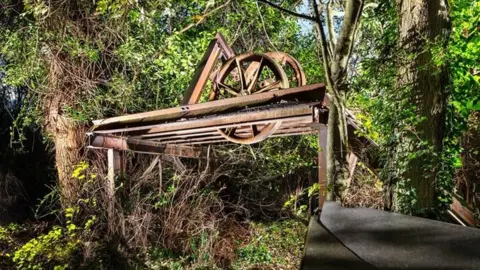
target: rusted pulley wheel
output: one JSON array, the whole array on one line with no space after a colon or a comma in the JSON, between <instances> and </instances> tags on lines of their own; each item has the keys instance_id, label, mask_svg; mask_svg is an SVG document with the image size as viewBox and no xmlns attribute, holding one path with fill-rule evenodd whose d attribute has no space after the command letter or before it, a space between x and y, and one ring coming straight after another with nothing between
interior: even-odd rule
<instances>
[{"instance_id":1,"label":"rusted pulley wheel","mask_svg":"<svg viewBox=\"0 0 480 270\"><path fill-rule=\"evenodd\" d=\"M299 62L292 56L286 53L282 52L274 51L276 52L268 52L264 54L271 58L280 65L286 74L289 80L290 87L296 87L306 85L307 82L305 74Z\"/></svg>"},{"instance_id":2,"label":"rusted pulley wheel","mask_svg":"<svg viewBox=\"0 0 480 270\"><path fill-rule=\"evenodd\" d=\"M218 73L214 81L214 85L210 100L215 100L223 98L228 98L267 92L289 87L289 82L287 76L281 66L274 60L265 54L247 53L232 58L224 64ZM260 142L276 131L282 123L278 121L260 125L252 125L242 126L220 129L218 131L220 135L229 141L240 144L251 144Z\"/></svg>"}]
</instances>

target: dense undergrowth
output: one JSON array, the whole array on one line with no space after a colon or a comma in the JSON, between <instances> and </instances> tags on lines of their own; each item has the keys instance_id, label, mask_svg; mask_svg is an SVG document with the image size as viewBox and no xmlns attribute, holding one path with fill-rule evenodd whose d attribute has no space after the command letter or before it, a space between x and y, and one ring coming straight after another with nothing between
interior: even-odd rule
<instances>
[{"instance_id":1,"label":"dense undergrowth","mask_svg":"<svg viewBox=\"0 0 480 270\"><path fill-rule=\"evenodd\" d=\"M129 156L127 165L129 174L118 179L114 209L106 207L110 202L105 192L105 169L100 161L96 164L81 163L76 166L72 176L81 182L80 198L75 206L64 209L60 208L58 192L54 189L41 200L35 211L41 222L11 223L0 228L0 259L2 268L36 269L248 269L255 267L262 269L296 269L299 264L306 227L306 208L300 206L307 203L306 197L296 203L294 208L305 209L301 213L284 206L291 193L307 187L308 183L303 180L315 171L309 159L316 154L313 148L310 155L298 156L290 160L298 149L299 141L289 139L298 146L288 158L269 160L261 156L261 152L275 151L276 144L268 143L258 150L247 147L219 149L218 153L224 160L220 166L212 167L213 160L203 162L164 157ZM282 168L278 173L254 178L251 176L267 165ZM306 168L310 173L299 173ZM254 189L249 180L255 181Z\"/></svg>"},{"instance_id":2,"label":"dense undergrowth","mask_svg":"<svg viewBox=\"0 0 480 270\"><path fill-rule=\"evenodd\" d=\"M113 209L108 208L110 201L106 193L106 179L105 156L99 155L96 163L80 162L71 175L81 183L80 198L75 206L61 209L58 191L54 189L39 201L33 210L39 219L29 222L4 224L0 229L0 268L35 269L298 269L302 253L308 215L308 195L313 196L309 182L316 179L316 139L308 136L303 138L289 138L270 140L257 146L223 147L215 149L216 159L198 161L164 156L127 155L127 174L118 178ZM381 208L381 194L375 186L376 178L367 170L359 169L359 173L352 185L344 204ZM367 201L363 195L370 193ZM277 170L264 170L271 167ZM280 146L284 154L280 155Z\"/></svg>"}]
</instances>

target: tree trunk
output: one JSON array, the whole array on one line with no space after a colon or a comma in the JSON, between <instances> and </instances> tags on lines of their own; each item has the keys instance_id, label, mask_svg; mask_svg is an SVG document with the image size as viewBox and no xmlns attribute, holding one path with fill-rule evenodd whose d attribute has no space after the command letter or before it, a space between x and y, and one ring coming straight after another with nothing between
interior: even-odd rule
<instances>
[{"instance_id":1,"label":"tree trunk","mask_svg":"<svg viewBox=\"0 0 480 270\"><path fill-rule=\"evenodd\" d=\"M341 198L345 189L345 183L349 176L347 157L348 152L346 148L347 146L342 139L341 133L344 125L341 122L341 117L345 118L345 116L340 114L340 111L336 105L332 104L329 107L327 143L327 190L328 190L326 198L328 200L333 200L337 198Z\"/></svg>"},{"instance_id":2,"label":"tree trunk","mask_svg":"<svg viewBox=\"0 0 480 270\"><path fill-rule=\"evenodd\" d=\"M415 112L420 120L410 131L415 135L408 138L403 138L404 150L415 153L418 149L418 142L425 142L428 148L434 151L426 155L422 155L409 160L406 171L401 177L405 179L406 189L415 190L416 199L413 203L412 211L417 212L435 207L435 182L438 169L438 163L444 135L445 118L446 90L448 83L448 77L446 65L436 66L433 62L432 46L439 46L445 47L450 27L448 15L448 0L443 0L403 0L397 1L400 16L399 25L399 49L406 54L402 59L398 72L397 83L401 91L408 91L410 102L414 107ZM394 196L394 205L398 199L398 192Z\"/></svg>"},{"instance_id":3,"label":"tree trunk","mask_svg":"<svg viewBox=\"0 0 480 270\"><path fill-rule=\"evenodd\" d=\"M354 43L356 31L360 20L364 5L363 0L349 0L344 3L344 15L342 24L336 42L331 32L328 40L327 40L322 19L321 10L316 0L312 0L312 4L315 15L316 27L321 45L322 57L323 64L325 71L325 76L328 92L330 93L329 108L327 148L327 200L332 200L343 196L344 185L349 177L348 163L347 159L348 155L348 136L347 131L345 97L348 90L347 80L348 72L348 64ZM328 29L333 29L332 21L327 18L326 23ZM328 2L326 10L328 16L330 2Z\"/></svg>"},{"instance_id":4,"label":"tree trunk","mask_svg":"<svg viewBox=\"0 0 480 270\"><path fill-rule=\"evenodd\" d=\"M73 120L65 117L59 114L60 106L60 95L53 99L50 105L48 117L48 127L50 132L53 136L55 148L55 159L58 176L62 207L67 207L76 203L79 195L79 180L72 177L73 172L80 159L79 152L82 146L82 130L75 124Z\"/></svg>"}]
</instances>

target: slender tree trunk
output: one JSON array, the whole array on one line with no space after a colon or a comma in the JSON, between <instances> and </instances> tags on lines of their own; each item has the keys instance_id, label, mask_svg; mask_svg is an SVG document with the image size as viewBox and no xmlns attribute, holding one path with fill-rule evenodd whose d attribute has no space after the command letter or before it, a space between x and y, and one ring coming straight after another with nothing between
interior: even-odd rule
<instances>
[{"instance_id":1,"label":"slender tree trunk","mask_svg":"<svg viewBox=\"0 0 480 270\"><path fill-rule=\"evenodd\" d=\"M339 1L343 6L342 11L344 15L338 36L337 38L334 33L335 26L330 13L330 9L334 1L330 1L310 0L313 12L313 17L288 10L266 0L258 0L276 8L283 12L294 16L312 21L315 25L321 47L322 61L324 69L327 88L330 95L327 141L327 199L332 200L342 195L343 185L347 180L349 175L348 164L348 140L347 127L345 115L346 110L345 101L345 97L348 90L347 80L348 72L348 65L354 43L356 31L358 27L363 9L364 4L364 0L353 0ZM328 40L325 33L326 28L329 32Z\"/></svg>"},{"instance_id":2,"label":"slender tree trunk","mask_svg":"<svg viewBox=\"0 0 480 270\"><path fill-rule=\"evenodd\" d=\"M400 18L399 23L399 47L406 55L400 63L397 82L399 88L410 93L410 104L414 105L414 109L420 121L411 131L414 135L409 138L404 138L405 150L415 152L419 142L426 142L428 147L436 154L424 155L409 161L406 170L402 176L406 181L406 188L415 190L417 197L412 210L416 212L434 207L435 199L435 182L438 169L438 158L441 151L444 134L445 119L446 89L448 85L448 77L446 65L434 66L432 52L433 46L445 47L450 28L448 13L448 0L401 0L397 1ZM397 198L398 194L394 194L394 204Z\"/></svg>"},{"instance_id":3,"label":"slender tree trunk","mask_svg":"<svg viewBox=\"0 0 480 270\"><path fill-rule=\"evenodd\" d=\"M327 143L327 187L328 189L326 199L332 200L343 196L345 184L349 176L348 163L348 136L347 132L345 96L348 91L347 79L348 73L348 64L354 43L356 31L358 27L363 9L363 0L349 0L345 2L344 11L344 16L341 28L336 41L334 39L332 31L333 27L331 20L326 20L327 29L330 29L330 36L327 40L319 4L316 0L312 0L313 7L316 21L316 26L320 41L327 88L330 94ZM327 3L326 12L328 18L330 2Z\"/></svg>"},{"instance_id":4,"label":"slender tree trunk","mask_svg":"<svg viewBox=\"0 0 480 270\"><path fill-rule=\"evenodd\" d=\"M345 188L345 183L349 175L347 157L348 152L346 148L347 146L342 140L341 134L343 127L340 121L342 116L337 106L333 104L329 108L328 128L327 139L327 184L328 190L326 198L328 200L333 200L342 196L342 194Z\"/></svg>"}]
</instances>

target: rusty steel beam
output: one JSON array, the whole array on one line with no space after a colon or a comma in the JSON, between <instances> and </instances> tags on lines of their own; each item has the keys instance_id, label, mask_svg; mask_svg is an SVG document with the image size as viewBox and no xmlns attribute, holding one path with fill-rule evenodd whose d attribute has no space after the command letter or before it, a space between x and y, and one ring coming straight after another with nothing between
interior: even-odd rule
<instances>
[{"instance_id":1,"label":"rusty steel beam","mask_svg":"<svg viewBox=\"0 0 480 270\"><path fill-rule=\"evenodd\" d=\"M203 141L189 142L181 142L177 144L179 145L203 145L217 143L232 143L223 138L213 138L210 140ZM273 134L269 136L269 138L282 137L292 136L309 135L318 133L318 131L302 131L304 132L299 132L280 134Z\"/></svg>"},{"instance_id":2,"label":"rusty steel beam","mask_svg":"<svg viewBox=\"0 0 480 270\"><path fill-rule=\"evenodd\" d=\"M179 107L153 111L98 120L93 121L95 125L94 130L103 130L111 128L131 127L156 123L163 121L170 121L212 114L216 114L229 112L249 107L282 101L319 102L323 100L325 93L325 88L324 84L320 83L300 87L285 89L257 94L238 97Z\"/></svg>"},{"instance_id":3,"label":"rusty steel beam","mask_svg":"<svg viewBox=\"0 0 480 270\"><path fill-rule=\"evenodd\" d=\"M181 103L182 105L197 104L201 96L203 90L209 78L210 74L213 70L220 54L221 54L221 50L217 43L217 39L213 39L210 43L204 55L196 69L192 80L189 86L185 91L183 99Z\"/></svg>"},{"instance_id":4,"label":"rusty steel beam","mask_svg":"<svg viewBox=\"0 0 480 270\"><path fill-rule=\"evenodd\" d=\"M203 132L213 131L217 132L218 128L226 128L235 127L239 124L229 124L227 125L223 125L216 127L217 126L212 126L200 128L187 129L183 130L177 130L158 133L150 134L144 134L134 138L154 138L162 136L171 135L189 135L198 133ZM299 116L295 117L291 117L282 119L282 123L292 125L298 121L299 124L304 125L309 122L304 121L310 121L311 116ZM260 120L258 121L253 121L245 123L245 125L250 124L256 124L254 125L263 124L268 124L273 120Z\"/></svg>"},{"instance_id":5,"label":"rusty steel beam","mask_svg":"<svg viewBox=\"0 0 480 270\"><path fill-rule=\"evenodd\" d=\"M112 149L118 151L129 151L150 154L160 154L190 158L207 158L208 154L208 150L201 147L191 147L166 144L160 144L152 141L112 136L106 136L90 134L88 140L88 148L105 149Z\"/></svg>"},{"instance_id":6,"label":"rusty steel beam","mask_svg":"<svg viewBox=\"0 0 480 270\"><path fill-rule=\"evenodd\" d=\"M156 133L169 132L181 130L201 128L209 127L212 128L224 128L230 125L234 126L251 124L256 121L262 121L265 123L280 121L287 121L293 117L299 117L306 116L310 117L311 111L311 107L316 103L303 103L301 104L294 104L287 106L284 104L280 104L276 106L270 106L263 110L255 110L253 109L249 111L226 114L219 116L211 117L160 124L118 129L94 131L97 134L111 134L134 135L154 134Z\"/></svg>"},{"instance_id":7,"label":"rusty steel beam","mask_svg":"<svg viewBox=\"0 0 480 270\"><path fill-rule=\"evenodd\" d=\"M278 130L271 136L276 137L283 135L296 134L294 135L305 134L316 133L316 130L312 129L308 127L291 127L293 128L281 129Z\"/></svg>"},{"instance_id":8,"label":"rusty steel beam","mask_svg":"<svg viewBox=\"0 0 480 270\"><path fill-rule=\"evenodd\" d=\"M218 134L218 129L207 132L203 132L195 133L180 135L174 135L150 138L148 139L164 144L168 144L184 142L189 141L197 141L208 140L214 138L218 138L222 136ZM303 124L293 123L296 125L289 124L286 126L282 125L272 136L278 136L281 134L306 134L314 133L315 130L307 126L301 125ZM236 129L236 134L243 135L251 135L251 127L242 127ZM260 128L264 125L260 125L259 124Z\"/></svg>"},{"instance_id":9,"label":"rusty steel beam","mask_svg":"<svg viewBox=\"0 0 480 270\"><path fill-rule=\"evenodd\" d=\"M153 134L149 134L141 135L135 138L141 138L156 139L161 140L165 138L183 138L191 136L194 136L218 134L218 127L211 126L209 127L192 129L180 130L159 133ZM311 117L307 116L300 116L298 117L293 117L286 119L282 120L282 124L281 128L292 127L305 127L310 128L309 125L311 121ZM261 121L256 121L246 124L253 124L257 125L262 126L272 121L269 120L265 120ZM236 127L236 124L222 126L221 128L225 128Z\"/></svg>"},{"instance_id":10,"label":"rusty steel beam","mask_svg":"<svg viewBox=\"0 0 480 270\"><path fill-rule=\"evenodd\" d=\"M219 140L223 138L217 131L208 136L194 136L179 138L172 138L168 137L161 141L155 140L157 139L151 140L162 144L176 144L193 142L204 143L208 141L215 140ZM291 136L302 135L313 134L317 132L313 129L307 128L292 128L290 129L282 129L278 130L268 137L276 137ZM245 132L240 132L240 135L244 135L247 136L251 134L251 132L248 132L245 128Z\"/></svg>"},{"instance_id":11,"label":"rusty steel beam","mask_svg":"<svg viewBox=\"0 0 480 270\"><path fill-rule=\"evenodd\" d=\"M179 143L178 145L185 146L199 145L208 144L225 143L230 143L222 137L223 138L218 139L214 139L206 141L198 142L183 143Z\"/></svg>"},{"instance_id":12,"label":"rusty steel beam","mask_svg":"<svg viewBox=\"0 0 480 270\"><path fill-rule=\"evenodd\" d=\"M234 50L230 47L221 33L217 33L216 36L217 45L220 47L222 56L222 60L225 61L235 56L235 54Z\"/></svg>"},{"instance_id":13,"label":"rusty steel beam","mask_svg":"<svg viewBox=\"0 0 480 270\"><path fill-rule=\"evenodd\" d=\"M161 144L175 144L193 142L201 142L208 141L214 139L214 140L218 139L223 138L222 136L217 133L216 135L212 135L207 137L191 137L180 139L171 140L158 142L157 140L157 142Z\"/></svg>"},{"instance_id":14,"label":"rusty steel beam","mask_svg":"<svg viewBox=\"0 0 480 270\"><path fill-rule=\"evenodd\" d=\"M167 135L163 133L150 135L145 135L135 138L144 139L148 139L160 142L163 142L168 140L177 139L182 139L194 137L206 136L215 135L219 132L215 129L213 129L209 131L199 132L195 132L195 130L188 130L192 132L190 133L183 133L177 134L175 133L171 135Z\"/></svg>"},{"instance_id":15,"label":"rusty steel beam","mask_svg":"<svg viewBox=\"0 0 480 270\"><path fill-rule=\"evenodd\" d=\"M220 55L224 61L231 58L235 56L233 49L228 45L223 36L219 33L217 33L215 39L211 40L206 52L205 53L195 71L194 76L189 86L185 92L181 105L190 105L198 103L208 80L210 75L214 69Z\"/></svg>"}]
</instances>

